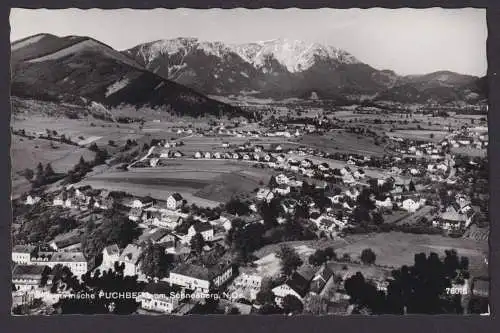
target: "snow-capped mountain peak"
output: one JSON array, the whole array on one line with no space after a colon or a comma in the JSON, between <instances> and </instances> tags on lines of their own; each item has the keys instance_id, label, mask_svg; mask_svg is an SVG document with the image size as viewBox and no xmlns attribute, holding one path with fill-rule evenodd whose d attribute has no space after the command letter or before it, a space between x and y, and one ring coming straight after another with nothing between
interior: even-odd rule
<instances>
[{"instance_id":1,"label":"snow-capped mountain peak","mask_svg":"<svg viewBox=\"0 0 500 333\"><path fill-rule=\"evenodd\" d=\"M357 63L358 61L351 55L344 51L331 46L327 46L317 43L309 43L302 41L283 38L246 44L236 46L235 51L245 60L251 63L258 68L264 66L268 58L272 57L285 67L291 72L297 72L306 70L315 64L318 59L323 60L329 59L334 60L340 63Z\"/></svg>"},{"instance_id":2,"label":"snow-capped mountain peak","mask_svg":"<svg viewBox=\"0 0 500 333\"><path fill-rule=\"evenodd\" d=\"M244 61L259 69L265 66L269 59L274 59L292 73L306 70L311 67L319 60L331 60L340 63L358 63L358 60L348 53L332 46L285 38L281 38L244 44L227 44L216 41L201 41L196 38L174 38L176 39L161 40L146 44L141 45L138 51L145 63L149 63L160 56L171 56L177 54L183 56L195 50L202 51L206 54L222 58L226 55L232 53L236 54Z\"/></svg>"}]
</instances>

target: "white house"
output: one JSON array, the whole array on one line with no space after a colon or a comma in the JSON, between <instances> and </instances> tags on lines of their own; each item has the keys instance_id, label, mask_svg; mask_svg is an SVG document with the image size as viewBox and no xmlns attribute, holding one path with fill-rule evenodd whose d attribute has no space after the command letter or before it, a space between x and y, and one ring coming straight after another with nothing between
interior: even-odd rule
<instances>
[{"instance_id":1,"label":"white house","mask_svg":"<svg viewBox=\"0 0 500 333\"><path fill-rule=\"evenodd\" d=\"M289 185L282 184L281 185L275 188L274 191L276 193L281 194L279 195L284 195L289 194L291 190Z\"/></svg>"},{"instance_id":2,"label":"white house","mask_svg":"<svg viewBox=\"0 0 500 333\"><path fill-rule=\"evenodd\" d=\"M402 209L403 209L411 213L412 213L418 210L421 206L421 201L414 201L414 200L409 198L409 199L404 200L402 203Z\"/></svg>"},{"instance_id":3,"label":"white house","mask_svg":"<svg viewBox=\"0 0 500 333\"><path fill-rule=\"evenodd\" d=\"M28 205L33 205L37 203L41 200L41 198L37 196L33 197L30 195L28 195L25 201L25 204Z\"/></svg>"},{"instance_id":4,"label":"white house","mask_svg":"<svg viewBox=\"0 0 500 333\"><path fill-rule=\"evenodd\" d=\"M275 179L278 185L285 184L289 184L287 183L291 180L284 174L280 174L276 176Z\"/></svg>"},{"instance_id":5,"label":"white house","mask_svg":"<svg viewBox=\"0 0 500 333\"><path fill-rule=\"evenodd\" d=\"M63 266L67 266L71 271L74 275L79 277L87 272L88 268L87 262L82 252L55 252L52 256L47 264L49 266L52 268L59 264Z\"/></svg>"},{"instance_id":6,"label":"white house","mask_svg":"<svg viewBox=\"0 0 500 333\"><path fill-rule=\"evenodd\" d=\"M205 152L204 157L206 159L210 159L211 157L211 153L209 152Z\"/></svg>"},{"instance_id":7,"label":"white house","mask_svg":"<svg viewBox=\"0 0 500 333\"><path fill-rule=\"evenodd\" d=\"M114 263L119 261L120 253L120 251L117 245L117 244L106 246L102 253L102 262L101 266L105 269L113 268L114 267Z\"/></svg>"},{"instance_id":8,"label":"white house","mask_svg":"<svg viewBox=\"0 0 500 333\"><path fill-rule=\"evenodd\" d=\"M194 154L194 157L198 159L201 158L202 158L202 153L198 151Z\"/></svg>"},{"instance_id":9,"label":"white house","mask_svg":"<svg viewBox=\"0 0 500 333\"><path fill-rule=\"evenodd\" d=\"M18 264L14 266L12 273L12 283L17 291L31 291L35 290L41 285L42 275L45 269L45 266L31 265L20 265Z\"/></svg>"},{"instance_id":10,"label":"white house","mask_svg":"<svg viewBox=\"0 0 500 333\"><path fill-rule=\"evenodd\" d=\"M168 314L173 312L179 305L179 297L171 297L170 292L171 288L169 287L168 283L162 282L156 283L151 283L147 285L137 298L136 301L140 303L140 307L145 310L150 311ZM166 286L162 285L166 284Z\"/></svg>"},{"instance_id":11,"label":"white house","mask_svg":"<svg viewBox=\"0 0 500 333\"><path fill-rule=\"evenodd\" d=\"M12 262L19 264L24 264L28 265L31 261L31 257L35 254L36 250L36 247L31 245L17 245L13 247L12 252Z\"/></svg>"},{"instance_id":12,"label":"white house","mask_svg":"<svg viewBox=\"0 0 500 333\"><path fill-rule=\"evenodd\" d=\"M142 251L140 247L134 244L129 244L123 251L120 256L118 262L125 265L124 272L124 276L133 276L139 274L139 262Z\"/></svg>"},{"instance_id":13,"label":"white house","mask_svg":"<svg viewBox=\"0 0 500 333\"><path fill-rule=\"evenodd\" d=\"M359 190L356 188L355 188L352 187L348 189L345 194L347 196L353 200L356 200L360 194Z\"/></svg>"},{"instance_id":14,"label":"white house","mask_svg":"<svg viewBox=\"0 0 500 333\"><path fill-rule=\"evenodd\" d=\"M167 208L171 210L176 210L180 208L182 206L183 202L183 197L178 193L174 193L167 198Z\"/></svg>"},{"instance_id":15,"label":"white house","mask_svg":"<svg viewBox=\"0 0 500 333\"><path fill-rule=\"evenodd\" d=\"M260 188L257 193L256 196L257 200L264 200L268 202L269 202L274 198L274 194L273 193L270 189L266 188Z\"/></svg>"},{"instance_id":16,"label":"white house","mask_svg":"<svg viewBox=\"0 0 500 333\"><path fill-rule=\"evenodd\" d=\"M64 206L64 202L61 196L58 196L54 198L53 202L53 206Z\"/></svg>"},{"instance_id":17,"label":"white house","mask_svg":"<svg viewBox=\"0 0 500 333\"><path fill-rule=\"evenodd\" d=\"M217 264L210 266L203 266L186 263L182 263L174 268L169 275L169 280L170 284L180 286L184 288L202 293L208 293L210 289L211 285L216 288L218 288L228 281L233 275L233 269L231 263L222 257Z\"/></svg>"},{"instance_id":18,"label":"white house","mask_svg":"<svg viewBox=\"0 0 500 333\"><path fill-rule=\"evenodd\" d=\"M275 301L278 306L282 306L282 302L284 297L290 295L294 296L300 300L303 301L307 293L309 286L309 282L303 277L299 274L295 272L291 276L286 282L272 289L272 291L275 296Z\"/></svg>"},{"instance_id":19,"label":"white house","mask_svg":"<svg viewBox=\"0 0 500 333\"><path fill-rule=\"evenodd\" d=\"M376 200L375 203L376 207L391 208L393 207L393 205L392 201L390 197L386 197L386 199L384 200Z\"/></svg>"},{"instance_id":20,"label":"white house","mask_svg":"<svg viewBox=\"0 0 500 333\"><path fill-rule=\"evenodd\" d=\"M195 223L188 229L188 233L186 238L190 241L194 235L198 233L202 236L205 241L209 241L213 240L214 236L214 230L211 224L209 223Z\"/></svg>"}]
</instances>

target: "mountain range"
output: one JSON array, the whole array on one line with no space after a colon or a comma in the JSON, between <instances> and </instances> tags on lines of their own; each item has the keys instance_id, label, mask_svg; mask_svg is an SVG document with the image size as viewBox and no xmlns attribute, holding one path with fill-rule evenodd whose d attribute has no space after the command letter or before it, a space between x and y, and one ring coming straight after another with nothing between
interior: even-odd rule
<instances>
[{"instance_id":1,"label":"mountain range","mask_svg":"<svg viewBox=\"0 0 500 333\"><path fill-rule=\"evenodd\" d=\"M122 52L141 65L159 75L208 94L218 95L237 94L252 94L259 97L307 97L314 93L321 98L366 98L425 103L430 102L445 103L451 101L474 102L486 98L485 79L473 76L444 71L421 75L401 76L390 70L378 70L360 61L350 53L332 46L287 39L280 39L244 44L228 44L204 41L194 38L177 38L156 41L139 45Z\"/></svg>"},{"instance_id":2,"label":"mountain range","mask_svg":"<svg viewBox=\"0 0 500 333\"><path fill-rule=\"evenodd\" d=\"M48 34L39 34L11 43L11 94L15 96L54 101L81 103L83 99L98 102L108 107L124 105L156 107L160 107L180 115L198 116L207 114L214 115L247 116L241 109L213 100L194 90L160 76L146 69L132 59L108 46L92 38L75 36L59 37Z\"/></svg>"},{"instance_id":3,"label":"mountain range","mask_svg":"<svg viewBox=\"0 0 500 333\"><path fill-rule=\"evenodd\" d=\"M177 113L190 115L213 114L245 115L242 110L214 100L204 95L236 95L249 94L255 97L287 98L292 97L349 100L380 100L407 103L444 103L461 101L473 104L486 98L486 79L447 71L441 71L423 75L401 76L390 70L378 70L362 62L347 52L332 46L286 39L278 39L252 43L238 44L204 41L194 38L178 38L145 43L120 52L92 38L76 36L59 37L48 34L39 34L11 43L11 94L23 97L33 97L54 100L73 100L83 97L110 106L129 104L137 106L165 107Z\"/></svg>"}]
</instances>

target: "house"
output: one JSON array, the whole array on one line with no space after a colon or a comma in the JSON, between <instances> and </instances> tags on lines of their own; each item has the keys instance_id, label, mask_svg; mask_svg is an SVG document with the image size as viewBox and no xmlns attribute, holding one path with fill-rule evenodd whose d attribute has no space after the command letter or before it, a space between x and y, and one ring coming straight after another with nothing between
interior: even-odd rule
<instances>
[{"instance_id":1,"label":"house","mask_svg":"<svg viewBox=\"0 0 500 333\"><path fill-rule=\"evenodd\" d=\"M260 188L257 193L256 195L256 199L259 200L265 200L266 202L270 202L274 197L274 195L272 191L270 189L266 188Z\"/></svg>"},{"instance_id":2,"label":"house","mask_svg":"<svg viewBox=\"0 0 500 333\"><path fill-rule=\"evenodd\" d=\"M72 251L80 249L81 245L81 238L79 233L71 236L65 237L57 237L48 245L55 251Z\"/></svg>"},{"instance_id":3,"label":"house","mask_svg":"<svg viewBox=\"0 0 500 333\"><path fill-rule=\"evenodd\" d=\"M328 163L324 162L320 164L319 163L318 169L321 171L326 171L330 169L328 168L330 168Z\"/></svg>"},{"instance_id":4,"label":"house","mask_svg":"<svg viewBox=\"0 0 500 333\"><path fill-rule=\"evenodd\" d=\"M88 269L87 262L82 252L55 252L49 260L48 265L52 268L56 266L56 265L60 265L68 267L74 275L78 277L86 273Z\"/></svg>"},{"instance_id":5,"label":"house","mask_svg":"<svg viewBox=\"0 0 500 333\"><path fill-rule=\"evenodd\" d=\"M36 265L24 265L16 264L12 271L12 283L17 291L28 291L37 289L40 285L42 280L43 274L46 269L46 266Z\"/></svg>"},{"instance_id":6,"label":"house","mask_svg":"<svg viewBox=\"0 0 500 333\"><path fill-rule=\"evenodd\" d=\"M194 158L198 159L202 158L202 153L198 151L194 154Z\"/></svg>"},{"instance_id":7,"label":"house","mask_svg":"<svg viewBox=\"0 0 500 333\"><path fill-rule=\"evenodd\" d=\"M211 157L211 153L209 152L205 152L204 157L206 159L210 159Z\"/></svg>"},{"instance_id":8,"label":"house","mask_svg":"<svg viewBox=\"0 0 500 333\"><path fill-rule=\"evenodd\" d=\"M64 206L64 201L62 197L60 196L56 196L53 200L53 206Z\"/></svg>"},{"instance_id":9,"label":"house","mask_svg":"<svg viewBox=\"0 0 500 333\"><path fill-rule=\"evenodd\" d=\"M272 291L275 296L275 301L278 306L282 306L282 302L284 298L288 295L294 296L300 300L303 301L309 289L309 281L295 271L284 283L272 289Z\"/></svg>"},{"instance_id":10,"label":"house","mask_svg":"<svg viewBox=\"0 0 500 333\"><path fill-rule=\"evenodd\" d=\"M281 154L277 156L276 157L276 161L279 163L284 163L285 161L285 155Z\"/></svg>"},{"instance_id":11,"label":"house","mask_svg":"<svg viewBox=\"0 0 500 333\"><path fill-rule=\"evenodd\" d=\"M72 208L76 207L74 202L72 198L67 198L64 202L64 207L67 208Z\"/></svg>"},{"instance_id":12,"label":"house","mask_svg":"<svg viewBox=\"0 0 500 333\"><path fill-rule=\"evenodd\" d=\"M352 199L352 200L356 200L360 194L360 192L357 188L353 187L351 187L346 191L345 195Z\"/></svg>"},{"instance_id":13,"label":"house","mask_svg":"<svg viewBox=\"0 0 500 333\"><path fill-rule=\"evenodd\" d=\"M281 206L283 210L286 214L293 214L295 211L297 205L294 199L286 199L281 202Z\"/></svg>"},{"instance_id":14,"label":"house","mask_svg":"<svg viewBox=\"0 0 500 333\"><path fill-rule=\"evenodd\" d=\"M239 154L235 152L235 153L232 154L232 158L235 159L239 159L240 157L240 155Z\"/></svg>"},{"instance_id":15,"label":"house","mask_svg":"<svg viewBox=\"0 0 500 333\"><path fill-rule=\"evenodd\" d=\"M119 248L117 244L106 246L102 252L102 262L101 266L105 269L113 268L115 263L119 261L120 252Z\"/></svg>"},{"instance_id":16,"label":"house","mask_svg":"<svg viewBox=\"0 0 500 333\"><path fill-rule=\"evenodd\" d=\"M347 184L350 184L355 182L355 179L353 175L349 173L347 174L346 174L342 177L342 181Z\"/></svg>"},{"instance_id":17,"label":"house","mask_svg":"<svg viewBox=\"0 0 500 333\"><path fill-rule=\"evenodd\" d=\"M150 311L167 314L172 313L179 305L179 298L170 295L172 289L169 283L162 281L157 282L152 282L146 285L143 291L139 295L135 300L140 303L140 307L145 310Z\"/></svg>"},{"instance_id":18,"label":"house","mask_svg":"<svg viewBox=\"0 0 500 333\"><path fill-rule=\"evenodd\" d=\"M243 154L243 160L250 160L250 156L247 154Z\"/></svg>"},{"instance_id":19,"label":"house","mask_svg":"<svg viewBox=\"0 0 500 333\"><path fill-rule=\"evenodd\" d=\"M183 202L183 197L178 193L174 193L167 198L167 208L171 210L176 210L180 208L182 206Z\"/></svg>"},{"instance_id":20,"label":"house","mask_svg":"<svg viewBox=\"0 0 500 333\"><path fill-rule=\"evenodd\" d=\"M143 212L142 208L136 207L132 207L129 212L128 216L129 220L136 222L140 220Z\"/></svg>"},{"instance_id":21,"label":"house","mask_svg":"<svg viewBox=\"0 0 500 333\"><path fill-rule=\"evenodd\" d=\"M302 167L307 168L311 167L313 165L312 161L308 159L305 159L301 161L300 164Z\"/></svg>"},{"instance_id":22,"label":"house","mask_svg":"<svg viewBox=\"0 0 500 333\"><path fill-rule=\"evenodd\" d=\"M170 271L169 278L170 285L176 285L191 290L206 294L209 292L212 287L219 288L233 276L233 266L228 262L221 262L211 266L188 263L182 263Z\"/></svg>"},{"instance_id":23,"label":"house","mask_svg":"<svg viewBox=\"0 0 500 333\"><path fill-rule=\"evenodd\" d=\"M41 199L41 198L37 196L33 197L30 195L29 194L26 198L26 199L24 203L27 205L34 205L40 201Z\"/></svg>"},{"instance_id":24,"label":"house","mask_svg":"<svg viewBox=\"0 0 500 333\"><path fill-rule=\"evenodd\" d=\"M274 192L279 194L282 195L286 195L290 193L291 189L289 185L281 184L279 186L274 189Z\"/></svg>"},{"instance_id":25,"label":"house","mask_svg":"<svg viewBox=\"0 0 500 333\"><path fill-rule=\"evenodd\" d=\"M223 142L222 145L223 148L227 148L230 147L230 144L227 142Z\"/></svg>"},{"instance_id":26,"label":"house","mask_svg":"<svg viewBox=\"0 0 500 333\"><path fill-rule=\"evenodd\" d=\"M333 281L334 274L332 270L327 266L325 265L319 270L313 278L311 282L310 289L310 293L314 295L321 295Z\"/></svg>"},{"instance_id":27,"label":"house","mask_svg":"<svg viewBox=\"0 0 500 333\"><path fill-rule=\"evenodd\" d=\"M17 245L13 247L12 252L12 262L16 263L17 264L23 264L27 265L30 264L31 259L30 258L36 254L37 250L36 246L30 245Z\"/></svg>"},{"instance_id":28,"label":"house","mask_svg":"<svg viewBox=\"0 0 500 333\"><path fill-rule=\"evenodd\" d=\"M410 198L408 198L402 202L401 208L411 213L416 212L422 205L421 201L416 201Z\"/></svg>"},{"instance_id":29,"label":"house","mask_svg":"<svg viewBox=\"0 0 500 333\"><path fill-rule=\"evenodd\" d=\"M161 244L169 242L175 242L176 238L175 237L171 232L170 230L163 228L155 228L148 230L141 235L138 240L137 244L141 244L150 242L154 244Z\"/></svg>"},{"instance_id":30,"label":"house","mask_svg":"<svg viewBox=\"0 0 500 333\"><path fill-rule=\"evenodd\" d=\"M149 162L150 162L150 166L152 167L156 167L157 163L158 165L159 159L157 158L151 158Z\"/></svg>"},{"instance_id":31,"label":"house","mask_svg":"<svg viewBox=\"0 0 500 333\"><path fill-rule=\"evenodd\" d=\"M125 247L119 258L119 263L125 265L124 270L124 276L133 276L139 274L139 266L140 256L143 250L138 246L134 244L130 244Z\"/></svg>"},{"instance_id":32,"label":"house","mask_svg":"<svg viewBox=\"0 0 500 333\"><path fill-rule=\"evenodd\" d=\"M279 174L279 175L275 177L275 179L278 185L284 184L288 184L289 180L290 181L289 177L288 177L284 174Z\"/></svg>"},{"instance_id":33,"label":"house","mask_svg":"<svg viewBox=\"0 0 500 333\"><path fill-rule=\"evenodd\" d=\"M217 159L221 159L222 157L221 153L220 152L216 152L213 154L213 158Z\"/></svg>"},{"instance_id":34,"label":"house","mask_svg":"<svg viewBox=\"0 0 500 333\"><path fill-rule=\"evenodd\" d=\"M195 223L188 229L188 233L186 238L190 241L193 236L198 233L202 235L202 236L205 241L209 241L213 240L214 236L214 230L211 224L209 223Z\"/></svg>"},{"instance_id":35,"label":"house","mask_svg":"<svg viewBox=\"0 0 500 333\"><path fill-rule=\"evenodd\" d=\"M390 197L386 197L385 200L375 200L375 206L379 208L391 208L393 207L393 203Z\"/></svg>"}]
</instances>

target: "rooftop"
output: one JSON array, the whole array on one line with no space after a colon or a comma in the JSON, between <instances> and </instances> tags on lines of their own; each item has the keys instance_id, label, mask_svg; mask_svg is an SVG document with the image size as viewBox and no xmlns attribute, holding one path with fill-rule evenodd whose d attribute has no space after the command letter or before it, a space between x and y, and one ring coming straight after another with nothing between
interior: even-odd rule
<instances>
[{"instance_id":1,"label":"rooftop","mask_svg":"<svg viewBox=\"0 0 500 333\"><path fill-rule=\"evenodd\" d=\"M82 252L57 252L52 255L50 262L86 262L86 260Z\"/></svg>"},{"instance_id":2,"label":"rooftop","mask_svg":"<svg viewBox=\"0 0 500 333\"><path fill-rule=\"evenodd\" d=\"M15 265L12 272L12 277L14 278L18 277L27 276L36 277L41 276L46 267L47 266L33 265Z\"/></svg>"},{"instance_id":3,"label":"rooftop","mask_svg":"<svg viewBox=\"0 0 500 333\"><path fill-rule=\"evenodd\" d=\"M23 253L30 253L36 249L36 246L32 245L15 245L12 250L12 252Z\"/></svg>"}]
</instances>

